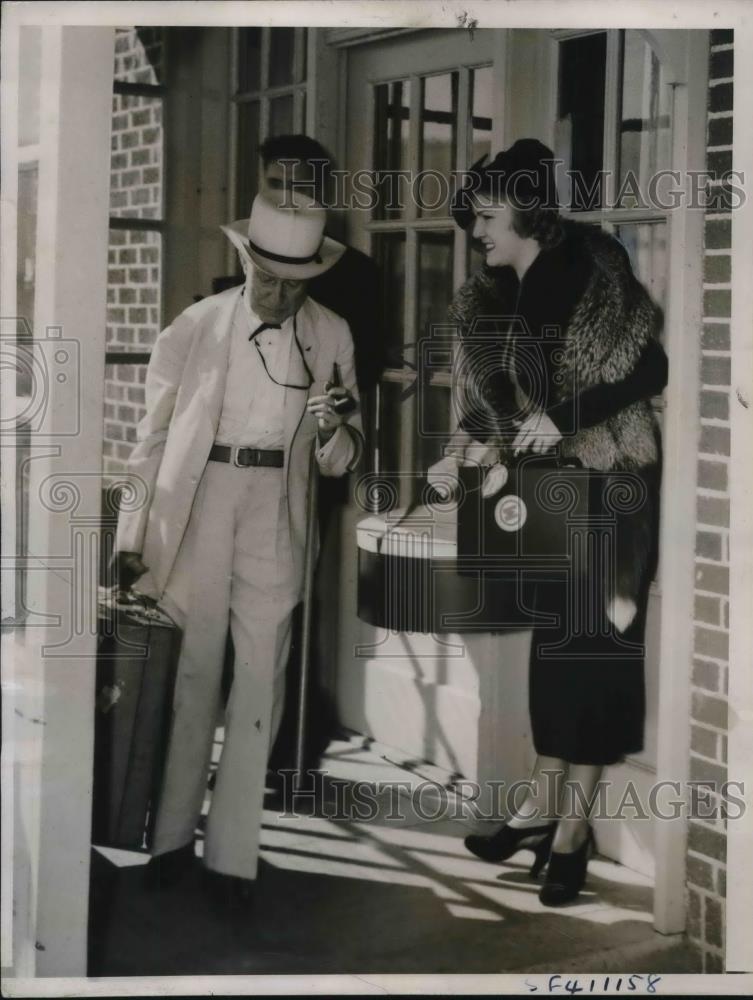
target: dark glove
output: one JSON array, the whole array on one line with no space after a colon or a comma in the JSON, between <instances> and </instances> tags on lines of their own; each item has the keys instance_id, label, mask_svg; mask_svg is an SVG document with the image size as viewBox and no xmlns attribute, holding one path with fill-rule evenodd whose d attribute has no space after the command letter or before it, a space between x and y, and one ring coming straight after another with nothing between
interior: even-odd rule
<instances>
[{"instance_id":1,"label":"dark glove","mask_svg":"<svg viewBox=\"0 0 753 1000\"><path fill-rule=\"evenodd\" d=\"M132 586L148 569L142 561L140 553L121 551L115 553L110 564L110 581L112 586L124 591L130 590Z\"/></svg>"}]
</instances>

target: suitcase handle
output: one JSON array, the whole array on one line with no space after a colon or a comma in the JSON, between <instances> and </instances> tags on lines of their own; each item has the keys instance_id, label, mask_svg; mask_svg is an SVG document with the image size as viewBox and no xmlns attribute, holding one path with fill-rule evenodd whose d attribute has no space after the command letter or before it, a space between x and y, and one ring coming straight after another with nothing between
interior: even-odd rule
<instances>
[{"instance_id":1,"label":"suitcase handle","mask_svg":"<svg viewBox=\"0 0 753 1000\"><path fill-rule=\"evenodd\" d=\"M123 589L115 586L111 588L99 587L99 601L114 608L138 608L146 618L152 618L163 616L175 625L171 616L159 606L159 602L154 598L132 589Z\"/></svg>"}]
</instances>

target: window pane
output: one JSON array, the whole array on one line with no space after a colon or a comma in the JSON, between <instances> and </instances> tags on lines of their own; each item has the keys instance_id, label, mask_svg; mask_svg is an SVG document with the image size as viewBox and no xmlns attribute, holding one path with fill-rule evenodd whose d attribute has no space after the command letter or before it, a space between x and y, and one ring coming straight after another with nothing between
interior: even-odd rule
<instances>
[{"instance_id":1,"label":"window pane","mask_svg":"<svg viewBox=\"0 0 753 1000\"><path fill-rule=\"evenodd\" d=\"M24 562L29 556L29 474L32 457L31 446L31 425L18 420L15 433L15 507L16 551L17 564L15 572L15 617L17 621L23 617L23 612L26 607L26 590L27 572Z\"/></svg>"},{"instance_id":2,"label":"window pane","mask_svg":"<svg viewBox=\"0 0 753 1000\"><path fill-rule=\"evenodd\" d=\"M260 138L260 113L258 100L238 104L238 147L239 151L236 214L238 218L249 217L252 201L258 190L258 166Z\"/></svg>"},{"instance_id":3,"label":"window pane","mask_svg":"<svg viewBox=\"0 0 753 1000\"><path fill-rule=\"evenodd\" d=\"M620 131L618 206L627 208L640 206L641 202L648 203L648 181L658 170L668 168L670 161L670 111L668 97L668 89L665 85L659 60L648 43L635 31L625 31L624 36L624 51L622 81L622 101Z\"/></svg>"},{"instance_id":4,"label":"window pane","mask_svg":"<svg viewBox=\"0 0 753 1000\"><path fill-rule=\"evenodd\" d=\"M16 316L17 342L19 346L30 343L33 338L37 218L38 164L21 165L18 174L17 250ZM18 396L30 396L33 392L33 373L29 365L22 363L23 359L20 355L16 373L16 392Z\"/></svg>"},{"instance_id":5,"label":"window pane","mask_svg":"<svg viewBox=\"0 0 753 1000\"><path fill-rule=\"evenodd\" d=\"M663 221L654 223L622 224L616 227L616 235L627 249L633 269L636 275L649 291L653 299L663 310L666 306L667 263L666 246L667 225Z\"/></svg>"},{"instance_id":6,"label":"window pane","mask_svg":"<svg viewBox=\"0 0 753 1000\"><path fill-rule=\"evenodd\" d=\"M121 82L139 83L157 85L163 83L163 27L130 27L116 30L114 69L114 80ZM183 28L183 32L202 30Z\"/></svg>"},{"instance_id":7,"label":"window pane","mask_svg":"<svg viewBox=\"0 0 753 1000\"><path fill-rule=\"evenodd\" d=\"M293 95L287 95L282 97L276 98L270 101L269 136L289 134L293 132L293 122L294 100Z\"/></svg>"},{"instance_id":8,"label":"window pane","mask_svg":"<svg viewBox=\"0 0 753 1000\"><path fill-rule=\"evenodd\" d=\"M308 28L301 28L301 39L300 43L301 47L300 66L301 67L299 77L296 82L302 82L306 80L307 74L307 57L308 35Z\"/></svg>"},{"instance_id":9,"label":"window pane","mask_svg":"<svg viewBox=\"0 0 753 1000\"><path fill-rule=\"evenodd\" d=\"M429 467L443 457L442 452L450 431L450 409L451 389L446 386L427 385L421 387L421 398L420 402L416 464L418 471L425 473Z\"/></svg>"},{"instance_id":10,"label":"window pane","mask_svg":"<svg viewBox=\"0 0 753 1000\"><path fill-rule=\"evenodd\" d=\"M162 238L159 232L114 230L109 233L106 344L109 351L131 351L142 352L151 348L161 328L161 291L162 271L161 266Z\"/></svg>"},{"instance_id":11,"label":"window pane","mask_svg":"<svg viewBox=\"0 0 753 1000\"><path fill-rule=\"evenodd\" d=\"M115 94L113 99L110 208L110 215L118 217L161 219L163 212L163 148L162 99Z\"/></svg>"},{"instance_id":12,"label":"window pane","mask_svg":"<svg viewBox=\"0 0 753 1000\"><path fill-rule=\"evenodd\" d=\"M381 288L379 298L380 308L379 327L383 341L389 353L388 368L402 368L402 347L404 340L404 328L405 250L405 235L401 233L382 234L375 235L375 257L378 267Z\"/></svg>"},{"instance_id":13,"label":"window pane","mask_svg":"<svg viewBox=\"0 0 753 1000\"><path fill-rule=\"evenodd\" d=\"M261 39L262 29L258 27L240 29L239 38L239 75L238 88L240 92L255 91L259 90L261 86Z\"/></svg>"},{"instance_id":14,"label":"window pane","mask_svg":"<svg viewBox=\"0 0 753 1000\"><path fill-rule=\"evenodd\" d=\"M19 74L18 111L18 146L24 146L39 143L39 118L41 55L41 28L37 26L21 26L19 32L19 65L21 70Z\"/></svg>"},{"instance_id":15,"label":"window pane","mask_svg":"<svg viewBox=\"0 0 753 1000\"><path fill-rule=\"evenodd\" d=\"M291 27L270 28L270 45L269 86L275 86L289 84L294 82L295 29Z\"/></svg>"},{"instance_id":16,"label":"window pane","mask_svg":"<svg viewBox=\"0 0 753 1000\"><path fill-rule=\"evenodd\" d=\"M573 210L581 210L600 207L602 196L600 172L603 168L603 143L606 55L606 33L602 32L560 42L560 57L558 112L555 148L556 158L562 159L572 172L570 194ZM566 204L569 200L566 186L561 194Z\"/></svg>"},{"instance_id":17,"label":"window pane","mask_svg":"<svg viewBox=\"0 0 753 1000\"><path fill-rule=\"evenodd\" d=\"M405 448L413 429L409 426L409 415L412 409L403 398L406 388L405 383L384 381L380 384L379 397L379 428L378 432L379 450L379 470L386 483L390 484L396 501L386 506L393 507L405 499L405 484L399 474L401 470L410 471Z\"/></svg>"},{"instance_id":18,"label":"window pane","mask_svg":"<svg viewBox=\"0 0 753 1000\"><path fill-rule=\"evenodd\" d=\"M106 364L105 370L103 449L103 471L106 476L125 472L127 462L136 440L136 425L145 413L145 386L146 364Z\"/></svg>"},{"instance_id":19,"label":"window pane","mask_svg":"<svg viewBox=\"0 0 753 1000\"><path fill-rule=\"evenodd\" d=\"M398 81L388 84L379 85L375 89L376 119L375 123L374 170L381 172L403 170L408 169L410 81ZM399 206L401 192L396 183L386 180L379 188L375 217L379 219L400 217L404 212Z\"/></svg>"},{"instance_id":20,"label":"window pane","mask_svg":"<svg viewBox=\"0 0 753 1000\"><path fill-rule=\"evenodd\" d=\"M483 67L471 71L471 102L472 112L471 151L468 166L472 165L484 154L491 154L491 137L493 114L492 83L492 67Z\"/></svg>"},{"instance_id":21,"label":"window pane","mask_svg":"<svg viewBox=\"0 0 753 1000\"><path fill-rule=\"evenodd\" d=\"M458 72L427 77L422 81L423 101L421 124L421 138L420 167L427 175L416 192L422 216L448 215L447 199L450 175L456 164L457 132ZM440 178L433 178L431 174L439 174Z\"/></svg>"},{"instance_id":22,"label":"window pane","mask_svg":"<svg viewBox=\"0 0 753 1000\"><path fill-rule=\"evenodd\" d=\"M453 294L453 262L454 232L425 232L418 235L418 296L417 337L430 337L432 324L444 324L448 322L447 310Z\"/></svg>"}]
</instances>

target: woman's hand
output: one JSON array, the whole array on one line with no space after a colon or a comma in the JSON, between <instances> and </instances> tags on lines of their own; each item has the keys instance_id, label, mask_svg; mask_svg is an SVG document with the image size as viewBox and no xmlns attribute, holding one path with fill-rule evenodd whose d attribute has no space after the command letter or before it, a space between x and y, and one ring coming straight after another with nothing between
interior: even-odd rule
<instances>
[{"instance_id":1,"label":"woman's hand","mask_svg":"<svg viewBox=\"0 0 753 1000\"><path fill-rule=\"evenodd\" d=\"M344 416L336 412L333 394L338 393L338 389L332 389L328 394L310 397L307 402L307 411L317 419L320 440L325 443L332 437L340 424L344 422ZM342 388L341 393L347 393Z\"/></svg>"},{"instance_id":2,"label":"woman's hand","mask_svg":"<svg viewBox=\"0 0 753 1000\"><path fill-rule=\"evenodd\" d=\"M553 447L561 440L562 434L548 415L543 411L537 411L518 423L518 430L512 446L513 455L529 449L534 453L541 454Z\"/></svg>"}]
</instances>

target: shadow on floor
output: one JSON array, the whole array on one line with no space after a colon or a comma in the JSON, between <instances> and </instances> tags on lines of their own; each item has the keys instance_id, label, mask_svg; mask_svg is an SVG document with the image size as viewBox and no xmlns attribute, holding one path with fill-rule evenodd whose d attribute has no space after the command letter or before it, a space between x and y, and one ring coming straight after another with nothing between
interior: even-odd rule
<instances>
[{"instance_id":1,"label":"shadow on floor","mask_svg":"<svg viewBox=\"0 0 753 1000\"><path fill-rule=\"evenodd\" d=\"M124 854L113 860L93 851L89 976L374 973L489 973L520 972L543 966L555 971L577 961L579 971L600 971L604 955L624 955L625 968L609 967L611 972L695 971L692 954L677 940L659 936L652 929L652 888L648 880L599 857L591 861L586 889L575 904L553 911L538 903L538 884L529 877L530 852L522 851L505 864L487 864L470 856L461 843L468 824L445 814L432 821L376 793L372 807L355 817L350 800L355 775L394 773L372 748L360 755L342 747L330 756L331 771L320 786L315 805L299 802L293 815L276 796L266 798L256 905L252 912L237 914L215 904L204 891L200 861L178 886L158 893L143 887L143 856Z\"/></svg>"}]
</instances>

